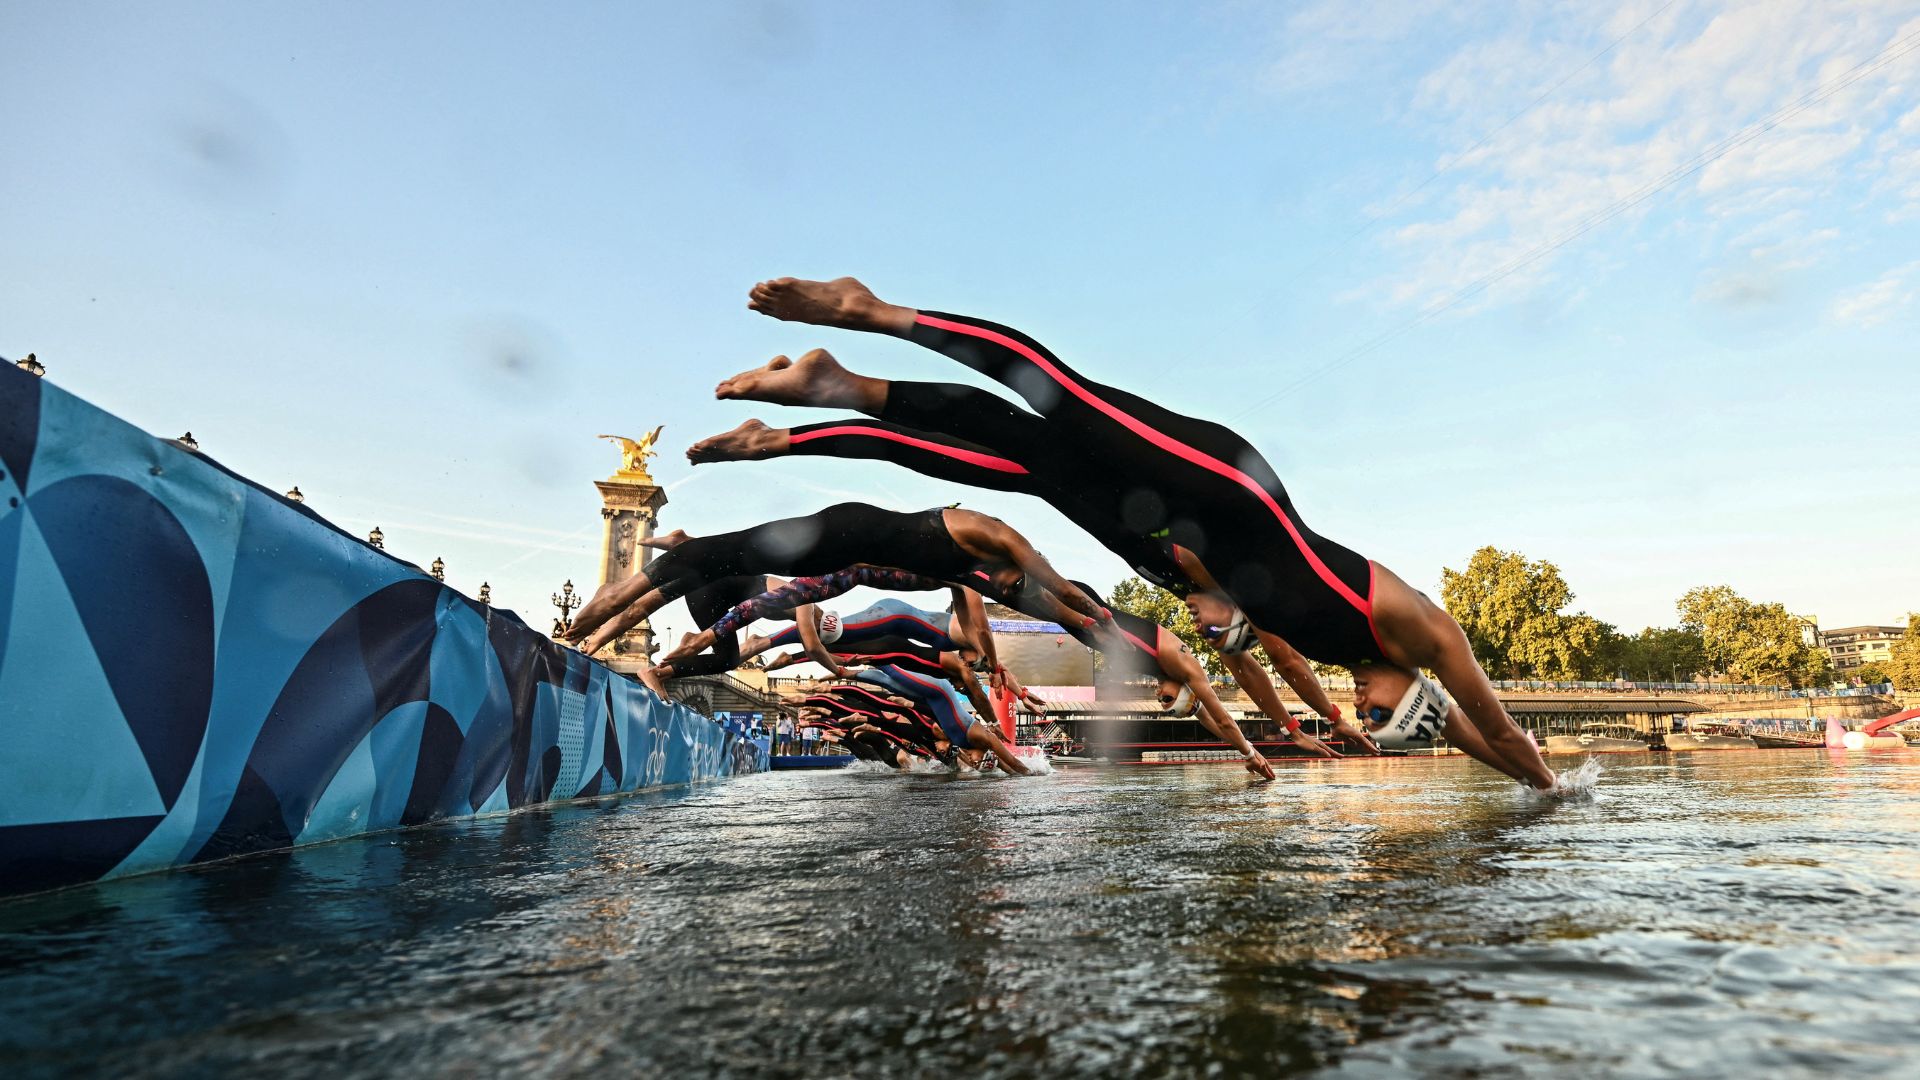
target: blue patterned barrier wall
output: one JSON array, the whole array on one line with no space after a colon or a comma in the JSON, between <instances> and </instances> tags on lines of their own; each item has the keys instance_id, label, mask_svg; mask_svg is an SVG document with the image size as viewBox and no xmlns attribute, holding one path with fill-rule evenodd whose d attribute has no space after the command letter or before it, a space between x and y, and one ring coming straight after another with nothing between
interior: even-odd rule
<instances>
[{"instance_id":1,"label":"blue patterned barrier wall","mask_svg":"<svg viewBox=\"0 0 1920 1080\"><path fill-rule=\"evenodd\" d=\"M0 894L23 892L543 802L685 783L766 768L767 748L558 645L511 613L486 607L336 528L310 511L169 442L154 438L9 364L0 371Z\"/></svg>"}]
</instances>

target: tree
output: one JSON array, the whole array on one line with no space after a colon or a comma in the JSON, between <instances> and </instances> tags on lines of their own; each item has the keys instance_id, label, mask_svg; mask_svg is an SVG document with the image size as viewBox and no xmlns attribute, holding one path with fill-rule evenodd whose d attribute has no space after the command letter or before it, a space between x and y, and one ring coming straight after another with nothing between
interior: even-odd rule
<instances>
[{"instance_id":1,"label":"tree","mask_svg":"<svg viewBox=\"0 0 1920 1080\"><path fill-rule=\"evenodd\" d=\"M1544 560L1529 562L1524 555L1487 546L1473 553L1465 570L1442 569L1442 604L1462 626L1481 665L1495 678L1577 679L1595 676L1604 671L1613 628L1584 613L1562 614L1575 596L1555 565Z\"/></svg>"},{"instance_id":2,"label":"tree","mask_svg":"<svg viewBox=\"0 0 1920 1080\"><path fill-rule=\"evenodd\" d=\"M1889 666L1876 661L1862 664L1846 672L1846 677L1867 685L1877 685L1893 681L1893 675Z\"/></svg>"},{"instance_id":3,"label":"tree","mask_svg":"<svg viewBox=\"0 0 1920 1080\"><path fill-rule=\"evenodd\" d=\"M1608 670L1634 680L1667 681L1691 681L1707 668L1703 641L1698 633L1682 628L1665 628L1647 627L1637 634L1620 639L1617 649L1608 658Z\"/></svg>"},{"instance_id":4,"label":"tree","mask_svg":"<svg viewBox=\"0 0 1920 1080\"><path fill-rule=\"evenodd\" d=\"M1745 599L1727 585L1690 589L1677 603L1683 629L1700 635L1706 664L1740 681L1786 683L1798 688L1830 683L1833 676L1829 655L1811 643L1805 631L1810 622L1791 613L1780 603L1758 603Z\"/></svg>"},{"instance_id":5,"label":"tree","mask_svg":"<svg viewBox=\"0 0 1920 1080\"><path fill-rule=\"evenodd\" d=\"M1920 613L1909 613L1907 627L1901 639L1892 646L1890 662L1885 667L1896 688L1902 690L1920 690Z\"/></svg>"}]
</instances>

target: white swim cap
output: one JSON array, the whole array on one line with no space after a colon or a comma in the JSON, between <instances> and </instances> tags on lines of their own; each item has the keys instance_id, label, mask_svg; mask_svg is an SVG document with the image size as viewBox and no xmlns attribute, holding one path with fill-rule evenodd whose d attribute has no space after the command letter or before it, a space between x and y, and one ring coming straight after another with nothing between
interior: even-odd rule
<instances>
[{"instance_id":1,"label":"white swim cap","mask_svg":"<svg viewBox=\"0 0 1920 1080\"><path fill-rule=\"evenodd\" d=\"M823 644L832 644L838 641L842 635L843 629L840 617L836 612L827 611L821 614L819 625L819 638Z\"/></svg>"},{"instance_id":2,"label":"white swim cap","mask_svg":"<svg viewBox=\"0 0 1920 1080\"><path fill-rule=\"evenodd\" d=\"M1229 655L1245 652L1258 643L1257 632L1247 620L1243 612L1235 607L1232 618L1225 627L1209 626L1204 628L1203 634L1215 647L1220 654Z\"/></svg>"},{"instance_id":3,"label":"white swim cap","mask_svg":"<svg viewBox=\"0 0 1920 1080\"><path fill-rule=\"evenodd\" d=\"M1442 689L1423 675L1416 675L1391 716L1381 721L1368 721L1368 731L1382 748L1405 749L1430 746L1441 733L1452 704Z\"/></svg>"},{"instance_id":4,"label":"white swim cap","mask_svg":"<svg viewBox=\"0 0 1920 1080\"><path fill-rule=\"evenodd\" d=\"M1181 717L1189 716L1194 713L1196 706L1195 698L1192 688L1188 685L1183 684L1171 702L1165 707L1168 714Z\"/></svg>"}]
</instances>

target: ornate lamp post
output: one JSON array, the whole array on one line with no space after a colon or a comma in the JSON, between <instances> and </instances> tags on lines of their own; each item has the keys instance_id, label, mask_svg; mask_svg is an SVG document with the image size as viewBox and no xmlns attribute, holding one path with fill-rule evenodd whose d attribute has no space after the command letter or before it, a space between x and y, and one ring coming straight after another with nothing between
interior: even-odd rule
<instances>
[{"instance_id":1,"label":"ornate lamp post","mask_svg":"<svg viewBox=\"0 0 1920 1080\"><path fill-rule=\"evenodd\" d=\"M491 594L490 583L484 581L478 592L477 600L484 605L491 605Z\"/></svg>"},{"instance_id":2,"label":"ornate lamp post","mask_svg":"<svg viewBox=\"0 0 1920 1080\"><path fill-rule=\"evenodd\" d=\"M431 575L436 581L445 582L445 565L441 558L436 557L429 569Z\"/></svg>"},{"instance_id":3,"label":"ornate lamp post","mask_svg":"<svg viewBox=\"0 0 1920 1080\"><path fill-rule=\"evenodd\" d=\"M369 533L367 539L369 544L374 548L380 550L384 550L384 535L381 529L376 525Z\"/></svg>"},{"instance_id":4,"label":"ornate lamp post","mask_svg":"<svg viewBox=\"0 0 1920 1080\"><path fill-rule=\"evenodd\" d=\"M572 623L571 614L584 603L584 597L576 595L574 585L569 579L564 584L560 592L552 595L551 602L561 611L561 617L555 620L552 636L557 638L571 628Z\"/></svg>"},{"instance_id":5,"label":"ornate lamp post","mask_svg":"<svg viewBox=\"0 0 1920 1080\"><path fill-rule=\"evenodd\" d=\"M16 361L16 366L35 376L44 376L46 369L37 359L36 355L30 352L26 357Z\"/></svg>"},{"instance_id":6,"label":"ornate lamp post","mask_svg":"<svg viewBox=\"0 0 1920 1080\"><path fill-rule=\"evenodd\" d=\"M296 485L285 493L285 497L293 502L304 504L305 497Z\"/></svg>"}]
</instances>

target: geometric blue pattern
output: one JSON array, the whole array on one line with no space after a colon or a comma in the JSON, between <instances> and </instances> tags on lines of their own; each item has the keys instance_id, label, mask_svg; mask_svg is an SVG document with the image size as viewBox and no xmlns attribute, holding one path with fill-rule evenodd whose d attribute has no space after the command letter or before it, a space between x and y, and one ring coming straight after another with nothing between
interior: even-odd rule
<instances>
[{"instance_id":1,"label":"geometric blue pattern","mask_svg":"<svg viewBox=\"0 0 1920 1080\"><path fill-rule=\"evenodd\" d=\"M153 437L11 365L0 365L0 748L0 896L553 801L692 782L767 768L767 745L670 702L530 628L512 613L485 607L206 457Z\"/></svg>"}]
</instances>

